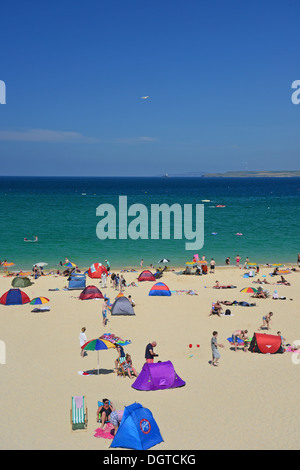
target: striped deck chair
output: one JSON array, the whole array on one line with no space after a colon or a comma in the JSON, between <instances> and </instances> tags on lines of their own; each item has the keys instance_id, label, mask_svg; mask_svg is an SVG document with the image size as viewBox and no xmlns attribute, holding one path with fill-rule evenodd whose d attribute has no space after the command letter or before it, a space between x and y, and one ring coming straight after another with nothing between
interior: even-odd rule
<instances>
[{"instance_id":1,"label":"striped deck chair","mask_svg":"<svg viewBox=\"0 0 300 470\"><path fill-rule=\"evenodd\" d=\"M71 427L72 431L83 430L87 430L88 414L86 402L86 397L84 396L79 396L75 397L74 395L71 400L71 407L70 411Z\"/></svg>"}]
</instances>

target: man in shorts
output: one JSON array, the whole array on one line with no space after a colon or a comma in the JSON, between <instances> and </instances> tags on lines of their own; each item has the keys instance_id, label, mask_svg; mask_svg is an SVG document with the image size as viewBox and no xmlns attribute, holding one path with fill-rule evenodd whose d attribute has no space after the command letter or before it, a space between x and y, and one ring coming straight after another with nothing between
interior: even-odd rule
<instances>
[{"instance_id":1,"label":"man in shorts","mask_svg":"<svg viewBox=\"0 0 300 470\"><path fill-rule=\"evenodd\" d=\"M154 357L156 357L159 355L155 353L154 354L153 348L157 346L157 343L154 341L153 341L147 345L145 351L145 358L147 363L153 363L154 361Z\"/></svg>"}]
</instances>

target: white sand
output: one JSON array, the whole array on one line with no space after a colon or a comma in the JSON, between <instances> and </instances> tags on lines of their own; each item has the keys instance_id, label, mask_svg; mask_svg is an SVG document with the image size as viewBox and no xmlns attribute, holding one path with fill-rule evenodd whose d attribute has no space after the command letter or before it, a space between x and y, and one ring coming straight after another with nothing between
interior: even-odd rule
<instances>
[{"instance_id":1,"label":"white sand","mask_svg":"<svg viewBox=\"0 0 300 470\"><path fill-rule=\"evenodd\" d=\"M79 291L63 291L67 278L50 276L40 277L32 286L22 289L31 297L42 296L49 297L51 312L31 313L33 306L0 306L0 338L6 344L6 364L0 364L1 379L0 404L2 429L0 441L0 449L108 449L111 441L95 437L97 401L106 397L112 400L118 410L136 401L152 411L164 440L154 450L241 449L298 449L300 437L299 417L300 405L298 394L300 379L300 365L293 364L291 353L268 355L239 351L235 353L226 339L237 329L248 329L251 337L261 324L262 316L270 311L274 313L270 334L275 334L279 329L289 344L300 338L299 299L300 272L285 276L292 286L268 286L271 293L276 289L280 295L286 296L288 300L255 299L257 306L252 308L236 306L229 307L234 315L230 317L208 316L213 300L249 300L248 294L239 293L242 287L253 286L252 279L243 279L244 269L230 268L216 268L216 273L205 276L179 276L172 272L166 273L161 280L173 290L196 289L198 296L182 294L169 297L148 297L152 282L140 282L137 287L126 288L125 295L131 294L136 303L134 317L110 317L107 327L102 327L101 300L78 301ZM133 381L110 373L97 376L80 376L77 371L97 368L97 352L89 352L86 358L80 357L79 332L85 325L88 341L108 331L133 342L124 349L131 354L134 365L139 372L143 366L145 345L152 340L157 341L156 351L161 361L171 360L178 375L186 382L186 386L178 389L148 392L137 391L131 388ZM83 394L87 397L89 419L87 432L72 433L70 422L71 396ZM219 367L212 367L209 363L211 356L210 341L213 329L219 332L218 341L224 344ZM113 370L116 351L100 351L100 369ZM0 295L10 289L12 278L0 275ZM212 287L217 278L221 284L236 284L236 289L215 291ZM113 301L117 293L109 284L103 291ZM258 278L267 273L268 282L276 282L268 274L272 269L262 268ZM136 280L138 273L124 273L127 282ZM99 281L87 278L87 284L99 285ZM47 290L58 287L59 291Z\"/></svg>"}]
</instances>

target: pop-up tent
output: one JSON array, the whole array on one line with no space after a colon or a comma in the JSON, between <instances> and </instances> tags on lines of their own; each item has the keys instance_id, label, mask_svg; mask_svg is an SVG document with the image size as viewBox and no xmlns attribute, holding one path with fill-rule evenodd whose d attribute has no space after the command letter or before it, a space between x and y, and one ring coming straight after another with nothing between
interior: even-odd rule
<instances>
[{"instance_id":1,"label":"pop-up tent","mask_svg":"<svg viewBox=\"0 0 300 470\"><path fill-rule=\"evenodd\" d=\"M34 283L27 277L20 277L16 276L12 281L12 286L16 288L22 288L27 287L32 285Z\"/></svg>"},{"instance_id":2,"label":"pop-up tent","mask_svg":"<svg viewBox=\"0 0 300 470\"><path fill-rule=\"evenodd\" d=\"M72 273L69 279L68 289L71 290L76 290L80 289L81 290L85 288L86 286L86 277L84 274Z\"/></svg>"},{"instance_id":3,"label":"pop-up tent","mask_svg":"<svg viewBox=\"0 0 300 470\"><path fill-rule=\"evenodd\" d=\"M89 285L91 286L87 286L81 293L79 297L79 299L83 300L87 300L92 299L99 298L103 299L104 297L101 291L95 286Z\"/></svg>"},{"instance_id":4,"label":"pop-up tent","mask_svg":"<svg viewBox=\"0 0 300 470\"><path fill-rule=\"evenodd\" d=\"M273 335L257 333L254 333L252 340L249 347L249 351L259 353L268 354L283 353L284 351L282 344L280 335Z\"/></svg>"},{"instance_id":5,"label":"pop-up tent","mask_svg":"<svg viewBox=\"0 0 300 470\"><path fill-rule=\"evenodd\" d=\"M108 274L106 267L100 263L93 263L95 264L91 265L87 272L89 277L92 278L96 278L101 279L102 273L104 272L107 276Z\"/></svg>"},{"instance_id":6,"label":"pop-up tent","mask_svg":"<svg viewBox=\"0 0 300 470\"><path fill-rule=\"evenodd\" d=\"M129 300L124 296L120 296L122 297L117 297L111 308L111 315L135 315L135 313L132 305Z\"/></svg>"},{"instance_id":7,"label":"pop-up tent","mask_svg":"<svg viewBox=\"0 0 300 470\"><path fill-rule=\"evenodd\" d=\"M0 304L7 305L20 305L25 304L30 302L30 299L27 294L26 294L16 287L15 289L11 289L2 295L0 299Z\"/></svg>"},{"instance_id":8,"label":"pop-up tent","mask_svg":"<svg viewBox=\"0 0 300 470\"><path fill-rule=\"evenodd\" d=\"M150 289L149 296L171 296L171 292L168 286L165 284L161 282L158 282Z\"/></svg>"},{"instance_id":9,"label":"pop-up tent","mask_svg":"<svg viewBox=\"0 0 300 470\"><path fill-rule=\"evenodd\" d=\"M125 407L121 423L117 432L110 446L112 448L125 448L139 450L146 450L164 441L163 440L158 426L150 410L138 403L134 403L126 407Z\"/></svg>"},{"instance_id":10,"label":"pop-up tent","mask_svg":"<svg viewBox=\"0 0 300 470\"><path fill-rule=\"evenodd\" d=\"M145 270L141 272L138 278L138 280L139 282L144 281L155 281L156 279L152 272L148 270Z\"/></svg>"},{"instance_id":11,"label":"pop-up tent","mask_svg":"<svg viewBox=\"0 0 300 470\"><path fill-rule=\"evenodd\" d=\"M133 388L137 390L149 391L152 390L160 390L181 387L185 385L185 381L182 380L176 373L173 365L171 361L165 361L167 362L151 363L145 363L140 373L132 385Z\"/></svg>"}]
</instances>

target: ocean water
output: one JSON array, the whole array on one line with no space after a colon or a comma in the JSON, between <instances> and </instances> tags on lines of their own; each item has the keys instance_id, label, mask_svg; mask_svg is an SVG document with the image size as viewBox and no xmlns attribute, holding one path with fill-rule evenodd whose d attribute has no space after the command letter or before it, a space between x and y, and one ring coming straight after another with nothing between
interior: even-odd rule
<instances>
[{"instance_id":1,"label":"ocean water","mask_svg":"<svg viewBox=\"0 0 300 470\"><path fill-rule=\"evenodd\" d=\"M0 177L0 208L1 218L0 243L0 259L16 263L13 269L30 270L35 262L48 262L48 268L58 268L60 261L64 262L66 257L83 269L95 262L110 261L112 268L138 266L143 257L145 267L151 263L155 265L162 258L169 258L172 266L183 266L186 261L191 261L194 254L205 255L207 260L214 258L218 265L224 265L226 257L230 255L232 262L239 253L243 262L248 255L251 262L265 263L295 262L300 251L300 178L113 178L97 177L93 178L17 177ZM147 239L128 240L111 239L101 240L97 237L96 228L101 218L95 214L99 204L112 204L118 212L119 196L127 196L128 207L135 203L144 204L150 213L151 204L180 204L182 208L187 204L204 204L204 247L200 250L185 250L186 239L174 239L172 227L170 240L157 240ZM24 242L24 238L32 239L38 235L38 243ZM226 206L217 208L217 204Z\"/></svg>"}]
</instances>

